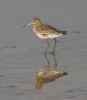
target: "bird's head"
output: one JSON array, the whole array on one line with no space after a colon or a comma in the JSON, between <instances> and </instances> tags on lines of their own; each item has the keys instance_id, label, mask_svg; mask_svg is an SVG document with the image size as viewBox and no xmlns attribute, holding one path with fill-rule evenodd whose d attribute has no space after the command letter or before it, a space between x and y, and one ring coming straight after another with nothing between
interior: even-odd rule
<instances>
[{"instance_id":1,"label":"bird's head","mask_svg":"<svg viewBox=\"0 0 87 100\"><path fill-rule=\"evenodd\" d=\"M37 24L41 22L40 18L36 17L34 18L33 19L31 23L32 24Z\"/></svg>"},{"instance_id":2,"label":"bird's head","mask_svg":"<svg viewBox=\"0 0 87 100\"><path fill-rule=\"evenodd\" d=\"M24 26L24 27L32 25L40 24L41 22L40 18L36 17L34 17L31 23L29 23L25 25Z\"/></svg>"}]
</instances>

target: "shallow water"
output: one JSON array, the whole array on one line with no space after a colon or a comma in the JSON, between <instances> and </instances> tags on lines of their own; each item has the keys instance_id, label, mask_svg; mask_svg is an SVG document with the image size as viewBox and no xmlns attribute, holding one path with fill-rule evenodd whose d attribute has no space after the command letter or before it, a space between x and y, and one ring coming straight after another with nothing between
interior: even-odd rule
<instances>
[{"instance_id":1,"label":"shallow water","mask_svg":"<svg viewBox=\"0 0 87 100\"><path fill-rule=\"evenodd\" d=\"M87 47L87 0L34 0L14 0L16 1L8 0L1 0L0 3L0 100L59 100L73 100L71 99L78 100L87 100ZM40 91L35 89L35 82L34 84L36 71L40 68L45 68L43 67L47 65L46 59L44 57L43 53L45 49L46 44L45 41L38 39L32 31L32 27L24 29L20 27L25 24L28 20L29 23L32 20L33 16L39 16L43 21L44 22L51 24L57 27L63 28L63 29L68 31L68 34L64 37L59 38L58 41L56 51L56 58L58 65L57 69L61 69L69 73L68 74L68 75L61 78L52 83L45 84ZM53 60L52 56L50 56L51 64L53 64Z\"/></svg>"}]
</instances>

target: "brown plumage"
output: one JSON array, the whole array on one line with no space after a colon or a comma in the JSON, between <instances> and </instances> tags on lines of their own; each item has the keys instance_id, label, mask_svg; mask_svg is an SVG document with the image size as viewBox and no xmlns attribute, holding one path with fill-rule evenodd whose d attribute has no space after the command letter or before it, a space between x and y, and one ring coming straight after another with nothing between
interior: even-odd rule
<instances>
[{"instance_id":1,"label":"brown plumage","mask_svg":"<svg viewBox=\"0 0 87 100\"><path fill-rule=\"evenodd\" d=\"M42 21L37 17L33 19L32 22L24 26L28 26L33 25L33 30L36 35L40 38L42 39L46 39L48 44L48 45L46 49L45 54L47 51L47 49L49 45L48 39L51 38L55 40L54 48L53 49L52 54L55 50L56 40L55 38L60 37L63 35L66 35L68 33L65 31L59 30L50 25L49 25L42 23Z\"/></svg>"},{"instance_id":2,"label":"brown plumage","mask_svg":"<svg viewBox=\"0 0 87 100\"><path fill-rule=\"evenodd\" d=\"M36 25L34 26L36 31L39 32L41 32L43 35L43 33L47 35L49 34L54 35L54 34L58 35L63 34L61 35L66 35L66 31L62 31L58 30L52 26L50 25L44 24L40 24L42 25Z\"/></svg>"}]
</instances>

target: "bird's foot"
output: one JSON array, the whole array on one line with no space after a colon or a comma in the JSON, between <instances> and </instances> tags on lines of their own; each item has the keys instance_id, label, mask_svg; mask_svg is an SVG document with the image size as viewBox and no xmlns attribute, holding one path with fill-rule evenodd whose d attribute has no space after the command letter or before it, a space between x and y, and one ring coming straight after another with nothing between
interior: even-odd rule
<instances>
[{"instance_id":1,"label":"bird's foot","mask_svg":"<svg viewBox=\"0 0 87 100\"><path fill-rule=\"evenodd\" d=\"M53 52L48 52L48 54L55 54L55 51L51 51Z\"/></svg>"}]
</instances>

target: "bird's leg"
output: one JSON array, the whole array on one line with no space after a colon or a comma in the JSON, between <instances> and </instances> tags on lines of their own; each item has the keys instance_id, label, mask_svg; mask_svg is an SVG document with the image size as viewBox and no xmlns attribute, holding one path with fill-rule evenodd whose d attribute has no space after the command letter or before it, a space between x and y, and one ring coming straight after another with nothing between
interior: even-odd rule
<instances>
[{"instance_id":1,"label":"bird's leg","mask_svg":"<svg viewBox=\"0 0 87 100\"><path fill-rule=\"evenodd\" d=\"M44 55L47 62L47 67L50 67L49 59L48 58L46 52L45 55Z\"/></svg>"},{"instance_id":2,"label":"bird's leg","mask_svg":"<svg viewBox=\"0 0 87 100\"><path fill-rule=\"evenodd\" d=\"M47 43L47 46L45 52L45 56L46 54L49 46L49 42L48 39L46 39Z\"/></svg>"},{"instance_id":3,"label":"bird's leg","mask_svg":"<svg viewBox=\"0 0 87 100\"><path fill-rule=\"evenodd\" d=\"M56 58L54 53L51 55L53 55L54 63L54 67L57 68L57 63Z\"/></svg>"},{"instance_id":4,"label":"bird's leg","mask_svg":"<svg viewBox=\"0 0 87 100\"><path fill-rule=\"evenodd\" d=\"M52 53L53 55L55 53L55 49L57 41L54 37L53 41L54 39L54 45Z\"/></svg>"},{"instance_id":5,"label":"bird's leg","mask_svg":"<svg viewBox=\"0 0 87 100\"><path fill-rule=\"evenodd\" d=\"M54 54L55 53L55 49L57 41L54 37L53 41L54 39L54 46L52 51L50 52L47 53L49 54Z\"/></svg>"}]
</instances>

